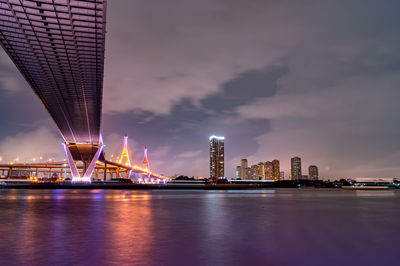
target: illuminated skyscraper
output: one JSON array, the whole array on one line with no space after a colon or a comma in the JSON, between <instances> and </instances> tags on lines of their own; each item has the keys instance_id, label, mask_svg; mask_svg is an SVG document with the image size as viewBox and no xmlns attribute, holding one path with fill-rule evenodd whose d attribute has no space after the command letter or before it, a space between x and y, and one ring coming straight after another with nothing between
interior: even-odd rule
<instances>
[{"instance_id":1,"label":"illuminated skyscraper","mask_svg":"<svg viewBox=\"0 0 400 266\"><path fill-rule=\"evenodd\" d=\"M312 180L318 180L318 167L314 165L310 165L309 168L309 179Z\"/></svg>"},{"instance_id":2,"label":"illuminated skyscraper","mask_svg":"<svg viewBox=\"0 0 400 266\"><path fill-rule=\"evenodd\" d=\"M253 165L250 167L251 171L250 169L250 174L249 179L254 180L258 180L257 175L258 177L258 172L259 166L257 165Z\"/></svg>"},{"instance_id":3,"label":"illuminated skyscraper","mask_svg":"<svg viewBox=\"0 0 400 266\"><path fill-rule=\"evenodd\" d=\"M273 177L273 163L269 161L268 160L265 164L265 179L267 180L271 180L275 179Z\"/></svg>"},{"instance_id":4,"label":"illuminated skyscraper","mask_svg":"<svg viewBox=\"0 0 400 266\"><path fill-rule=\"evenodd\" d=\"M248 162L247 159L243 159L241 160L240 173L240 179L244 180L245 178L246 180L246 170L248 166Z\"/></svg>"},{"instance_id":5,"label":"illuminated skyscraper","mask_svg":"<svg viewBox=\"0 0 400 266\"><path fill-rule=\"evenodd\" d=\"M297 157L293 157L292 159L291 157L291 180L300 180L302 177L301 162L301 158Z\"/></svg>"},{"instance_id":6,"label":"illuminated skyscraper","mask_svg":"<svg viewBox=\"0 0 400 266\"><path fill-rule=\"evenodd\" d=\"M224 178L224 137L212 136L209 138L210 142L210 178L214 177L219 178L219 179Z\"/></svg>"},{"instance_id":7,"label":"illuminated skyscraper","mask_svg":"<svg viewBox=\"0 0 400 266\"><path fill-rule=\"evenodd\" d=\"M247 167L246 170L245 175L245 179L252 179L252 168L251 167Z\"/></svg>"},{"instance_id":8,"label":"illuminated skyscraper","mask_svg":"<svg viewBox=\"0 0 400 266\"><path fill-rule=\"evenodd\" d=\"M276 160L276 159L272 161L273 169L273 179L276 180L280 180L280 164L279 160Z\"/></svg>"},{"instance_id":9,"label":"illuminated skyscraper","mask_svg":"<svg viewBox=\"0 0 400 266\"><path fill-rule=\"evenodd\" d=\"M236 168L235 175L235 179L240 179L241 173L241 166L237 166Z\"/></svg>"},{"instance_id":10,"label":"illuminated skyscraper","mask_svg":"<svg viewBox=\"0 0 400 266\"><path fill-rule=\"evenodd\" d=\"M261 180L265 180L265 164L262 162L261 162L256 166L258 166L257 173L257 178L255 179Z\"/></svg>"}]
</instances>

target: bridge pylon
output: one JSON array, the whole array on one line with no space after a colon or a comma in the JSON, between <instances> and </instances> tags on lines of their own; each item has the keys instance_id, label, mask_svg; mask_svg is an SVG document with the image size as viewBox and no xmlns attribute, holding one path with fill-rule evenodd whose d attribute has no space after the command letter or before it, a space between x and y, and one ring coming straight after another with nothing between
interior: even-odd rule
<instances>
[{"instance_id":1,"label":"bridge pylon","mask_svg":"<svg viewBox=\"0 0 400 266\"><path fill-rule=\"evenodd\" d=\"M144 150L144 157L142 165L142 168L147 171L147 179L150 179L151 175L151 171L150 164L148 157L147 151L148 151L147 147L145 147Z\"/></svg>"},{"instance_id":2,"label":"bridge pylon","mask_svg":"<svg viewBox=\"0 0 400 266\"><path fill-rule=\"evenodd\" d=\"M128 146L128 137L126 133L124 136L123 147L123 149L119 160L118 163L125 166L130 167L132 167L132 161L130 157ZM131 171L129 171L126 178L129 178Z\"/></svg>"},{"instance_id":3,"label":"bridge pylon","mask_svg":"<svg viewBox=\"0 0 400 266\"><path fill-rule=\"evenodd\" d=\"M104 160L104 155L103 150L104 146L103 144L97 145L88 144L68 143L63 143L63 144L67 159L71 172L72 178L71 183L90 183L92 174L96 166L97 161L100 159ZM83 162L83 173L82 177L79 172L76 163L79 161Z\"/></svg>"},{"instance_id":4,"label":"bridge pylon","mask_svg":"<svg viewBox=\"0 0 400 266\"><path fill-rule=\"evenodd\" d=\"M123 149L120 158L121 159L117 162L120 164L131 167L132 165L129 153L128 146L128 137L126 133L124 136L123 147Z\"/></svg>"}]
</instances>

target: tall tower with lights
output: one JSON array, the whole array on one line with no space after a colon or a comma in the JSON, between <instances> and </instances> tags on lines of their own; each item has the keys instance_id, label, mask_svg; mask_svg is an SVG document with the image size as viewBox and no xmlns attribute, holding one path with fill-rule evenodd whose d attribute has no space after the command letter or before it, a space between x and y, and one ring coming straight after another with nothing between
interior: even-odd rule
<instances>
[{"instance_id":1,"label":"tall tower with lights","mask_svg":"<svg viewBox=\"0 0 400 266\"><path fill-rule=\"evenodd\" d=\"M220 137L214 135L209 137L210 145L210 178L216 178L220 179L224 178L224 137Z\"/></svg>"},{"instance_id":2,"label":"tall tower with lights","mask_svg":"<svg viewBox=\"0 0 400 266\"><path fill-rule=\"evenodd\" d=\"M131 167L132 166L129 154L128 147L128 138L127 134L125 134L124 139L123 146L123 150L119 160L118 163L123 165Z\"/></svg>"},{"instance_id":3,"label":"tall tower with lights","mask_svg":"<svg viewBox=\"0 0 400 266\"><path fill-rule=\"evenodd\" d=\"M314 165L310 165L309 168L309 179L314 181L318 180L318 167Z\"/></svg>"},{"instance_id":4,"label":"tall tower with lights","mask_svg":"<svg viewBox=\"0 0 400 266\"><path fill-rule=\"evenodd\" d=\"M293 157L292 159L291 157L291 180L298 180L302 179L301 159L302 158L297 157Z\"/></svg>"},{"instance_id":5,"label":"tall tower with lights","mask_svg":"<svg viewBox=\"0 0 400 266\"><path fill-rule=\"evenodd\" d=\"M273 179L277 181L278 180L280 180L280 164L279 160L276 159L272 161L273 169Z\"/></svg>"}]
</instances>

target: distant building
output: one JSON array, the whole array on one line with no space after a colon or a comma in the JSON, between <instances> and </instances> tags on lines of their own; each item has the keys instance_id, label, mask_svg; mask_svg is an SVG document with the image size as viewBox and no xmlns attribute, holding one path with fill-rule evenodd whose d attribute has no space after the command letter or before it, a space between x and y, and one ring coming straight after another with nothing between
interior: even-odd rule
<instances>
[{"instance_id":1,"label":"distant building","mask_svg":"<svg viewBox=\"0 0 400 266\"><path fill-rule=\"evenodd\" d=\"M235 175L235 179L242 179L240 178L241 174L241 166L237 166L236 168Z\"/></svg>"},{"instance_id":2,"label":"distant building","mask_svg":"<svg viewBox=\"0 0 400 266\"><path fill-rule=\"evenodd\" d=\"M251 179L252 179L252 168L251 167L247 167L246 169L245 178L243 179L248 179L246 180Z\"/></svg>"},{"instance_id":3,"label":"distant building","mask_svg":"<svg viewBox=\"0 0 400 266\"><path fill-rule=\"evenodd\" d=\"M298 180L302 179L301 161L301 158L297 157L293 157L292 159L291 157L291 180Z\"/></svg>"},{"instance_id":4,"label":"distant building","mask_svg":"<svg viewBox=\"0 0 400 266\"><path fill-rule=\"evenodd\" d=\"M276 159L272 161L273 169L273 179L276 180L280 180L280 164L279 160Z\"/></svg>"},{"instance_id":5,"label":"distant building","mask_svg":"<svg viewBox=\"0 0 400 266\"><path fill-rule=\"evenodd\" d=\"M282 171L280 173L280 180L284 180L285 178L285 173L286 172Z\"/></svg>"},{"instance_id":6,"label":"distant building","mask_svg":"<svg viewBox=\"0 0 400 266\"><path fill-rule=\"evenodd\" d=\"M246 170L248 167L248 163L247 159L241 159L240 174L240 179L245 180L243 179L247 179L246 176Z\"/></svg>"},{"instance_id":7,"label":"distant building","mask_svg":"<svg viewBox=\"0 0 400 266\"><path fill-rule=\"evenodd\" d=\"M280 162L276 159L272 161L263 162L253 165L249 166L247 159L241 159L241 165L236 167L236 178L239 178L243 180L279 180L284 179L284 173L280 171Z\"/></svg>"},{"instance_id":8,"label":"distant building","mask_svg":"<svg viewBox=\"0 0 400 266\"><path fill-rule=\"evenodd\" d=\"M265 179L267 180L271 180L275 179L273 177L273 163L269 161L268 160L265 164Z\"/></svg>"},{"instance_id":9,"label":"distant building","mask_svg":"<svg viewBox=\"0 0 400 266\"><path fill-rule=\"evenodd\" d=\"M251 168L250 175L248 179L255 180L257 180L259 166L257 165L252 165Z\"/></svg>"},{"instance_id":10,"label":"distant building","mask_svg":"<svg viewBox=\"0 0 400 266\"><path fill-rule=\"evenodd\" d=\"M260 180L265 180L265 166L263 162L261 162L258 164L257 179Z\"/></svg>"},{"instance_id":11,"label":"distant building","mask_svg":"<svg viewBox=\"0 0 400 266\"><path fill-rule=\"evenodd\" d=\"M212 136L209 138L210 144L210 178L215 177L220 179L224 178L224 137Z\"/></svg>"},{"instance_id":12,"label":"distant building","mask_svg":"<svg viewBox=\"0 0 400 266\"><path fill-rule=\"evenodd\" d=\"M318 167L314 165L310 165L309 168L309 179L315 181L316 179L317 181L319 177L318 174Z\"/></svg>"}]
</instances>

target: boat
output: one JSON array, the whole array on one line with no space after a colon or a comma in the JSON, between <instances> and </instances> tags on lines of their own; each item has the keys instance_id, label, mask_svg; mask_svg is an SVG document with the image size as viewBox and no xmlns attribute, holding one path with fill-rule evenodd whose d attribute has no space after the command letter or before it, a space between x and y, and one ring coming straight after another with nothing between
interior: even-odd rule
<instances>
[{"instance_id":1,"label":"boat","mask_svg":"<svg viewBox=\"0 0 400 266\"><path fill-rule=\"evenodd\" d=\"M354 185L350 186L342 186L343 189L360 190L386 190L390 188L387 186L369 186L357 185Z\"/></svg>"}]
</instances>

